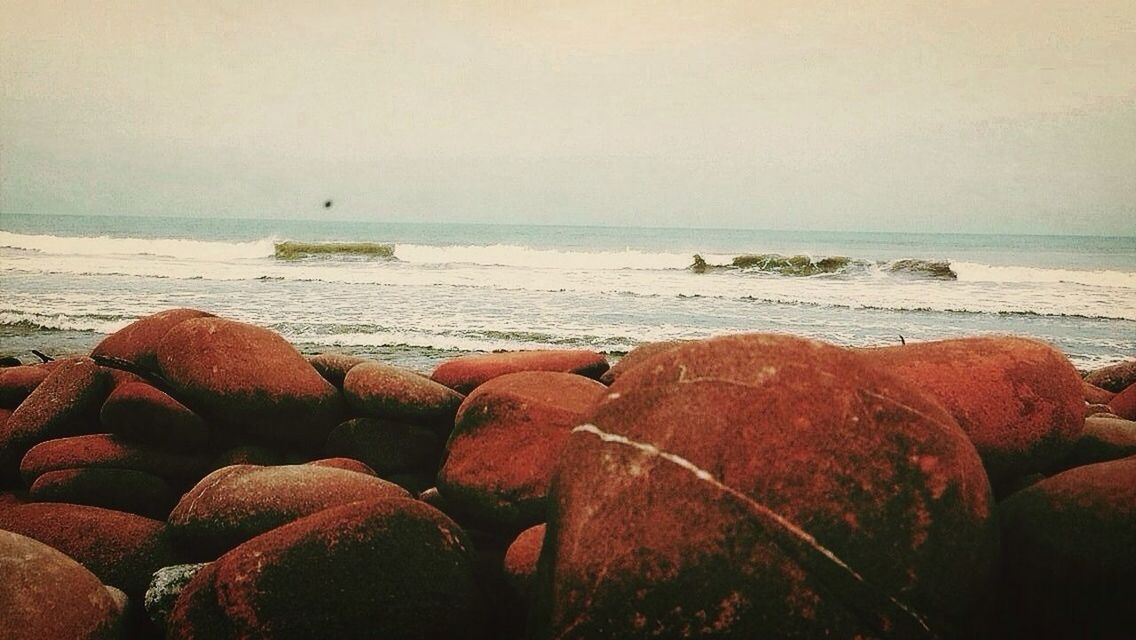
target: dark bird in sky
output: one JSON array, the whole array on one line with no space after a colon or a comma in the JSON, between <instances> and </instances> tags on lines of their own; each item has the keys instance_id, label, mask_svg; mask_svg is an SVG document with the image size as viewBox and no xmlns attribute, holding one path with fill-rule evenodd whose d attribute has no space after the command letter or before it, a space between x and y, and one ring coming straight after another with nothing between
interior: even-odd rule
<instances>
[{"instance_id":1,"label":"dark bird in sky","mask_svg":"<svg viewBox=\"0 0 1136 640\"><path fill-rule=\"evenodd\" d=\"M333 201L329 199L324 202L324 208L329 208L333 205Z\"/></svg>"}]
</instances>

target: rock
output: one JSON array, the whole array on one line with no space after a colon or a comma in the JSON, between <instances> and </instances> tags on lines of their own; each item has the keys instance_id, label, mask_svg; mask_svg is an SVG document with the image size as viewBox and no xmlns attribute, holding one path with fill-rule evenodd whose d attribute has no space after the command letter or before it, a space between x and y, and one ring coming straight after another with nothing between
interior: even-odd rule
<instances>
[{"instance_id":1,"label":"rock","mask_svg":"<svg viewBox=\"0 0 1136 640\"><path fill-rule=\"evenodd\" d=\"M689 342L685 340L672 340L641 344L630 351L600 376L599 381L609 386L625 372L645 362L654 356Z\"/></svg>"},{"instance_id":2,"label":"rock","mask_svg":"<svg viewBox=\"0 0 1136 640\"><path fill-rule=\"evenodd\" d=\"M0 511L25 503L29 501L26 491L10 491L0 491Z\"/></svg>"},{"instance_id":3,"label":"rock","mask_svg":"<svg viewBox=\"0 0 1136 640\"><path fill-rule=\"evenodd\" d=\"M356 412L364 416L438 427L442 435L448 434L456 412L463 399L462 395L415 372L374 362L365 362L350 369L343 382L343 393L350 407Z\"/></svg>"},{"instance_id":4,"label":"rock","mask_svg":"<svg viewBox=\"0 0 1136 640\"><path fill-rule=\"evenodd\" d=\"M1136 598L1136 554L1132 553L1136 534L1136 457L1074 468L1040 482L1011 496L997 507L1002 527L1003 576L1001 618L1010 624L1000 637L1045 638L1131 638L1134 619L1132 603Z\"/></svg>"},{"instance_id":5,"label":"rock","mask_svg":"<svg viewBox=\"0 0 1136 640\"><path fill-rule=\"evenodd\" d=\"M169 330L158 345L157 356L161 372L172 384L177 398L212 424L260 436L275 442L305 446L322 446L327 434L338 422L343 409L340 394L284 339L267 329L220 318L206 317L187 320Z\"/></svg>"},{"instance_id":6,"label":"rock","mask_svg":"<svg viewBox=\"0 0 1136 640\"><path fill-rule=\"evenodd\" d=\"M420 470L436 471L442 445L436 433L426 429L389 420L372 418L356 418L340 424L329 435L325 449L326 455L347 457L362 461L382 476Z\"/></svg>"},{"instance_id":7,"label":"rock","mask_svg":"<svg viewBox=\"0 0 1136 640\"><path fill-rule=\"evenodd\" d=\"M591 379L568 373L535 371L509 374L494 378L475 389L460 407L453 432L447 446L445 461L437 477L437 488L459 521L504 534L510 538L523 529L545 520L549 482L572 429L585 421L606 387Z\"/></svg>"},{"instance_id":8,"label":"rock","mask_svg":"<svg viewBox=\"0 0 1136 640\"><path fill-rule=\"evenodd\" d=\"M242 445L227 449L218 455L210 465L210 470L216 470L227 466L238 465L247 465L270 466L285 464L284 456L280 451L257 445Z\"/></svg>"},{"instance_id":9,"label":"rock","mask_svg":"<svg viewBox=\"0 0 1136 640\"><path fill-rule=\"evenodd\" d=\"M187 454L168 452L144 445L130 443L109 434L92 434L50 440L35 446L27 452L20 464L20 473L26 485L30 487L40 475L52 471L68 469L110 468L135 470L148 473L166 480L173 488L181 488L197 481L206 473L210 460L208 454Z\"/></svg>"},{"instance_id":10,"label":"rock","mask_svg":"<svg viewBox=\"0 0 1136 640\"><path fill-rule=\"evenodd\" d=\"M1085 404L1084 414L1086 418L1101 414L1112 415L1112 409L1106 404Z\"/></svg>"},{"instance_id":11,"label":"rock","mask_svg":"<svg viewBox=\"0 0 1136 640\"><path fill-rule=\"evenodd\" d=\"M30 487L29 495L32 500L38 502L59 502L93 506L131 513L163 521L177 500L178 494L161 478L141 471L109 468L84 468L52 471L40 475Z\"/></svg>"},{"instance_id":12,"label":"rock","mask_svg":"<svg viewBox=\"0 0 1136 640\"><path fill-rule=\"evenodd\" d=\"M351 471L377 477L379 476L371 467L358 460L345 457L336 457L317 460L306 463L307 465L336 468Z\"/></svg>"},{"instance_id":13,"label":"rock","mask_svg":"<svg viewBox=\"0 0 1136 640\"><path fill-rule=\"evenodd\" d=\"M159 369L156 355L158 346L163 337L173 328L182 322L194 318L213 317L213 314L193 309L177 308L163 311L141 318L103 339L92 351L92 356L100 356L118 358L132 363L146 370L157 373Z\"/></svg>"},{"instance_id":14,"label":"rock","mask_svg":"<svg viewBox=\"0 0 1136 640\"><path fill-rule=\"evenodd\" d=\"M164 632L167 628L166 623L178 597L193 577L209 563L192 563L162 567L153 574L151 581L144 595L143 604L150 620L158 630Z\"/></svg>"},{"instance_id":15,"label":"rock","mask_svg":"<svg viewBox=\"0 0 1136 640\"><path fill-rule=\"evenodd\" d=\"M293 465L269 467L238 465L222 468L208 475L182 497L171 513L168 519L180 545L195 559L211 559L258 535L307 515L338 505L356 501L386 497L404 497L409 495L404 489L379 478L343 469L308 465Z\"/></svg>"},{"instance_id":16,"label":"rock","mask_svg":"<svg viewBox=\"0 0 1136 640\"><path fill-rule=\"evenodd\" d=\"M1134 384L1120 392L1109 402L1109 406L1114 414L1128 420L1136 420L1136 384Z\"/></svg>"},{"instance_id":17,"label":"rock","mask_svg":"<svg viewBox=\"0 0 1136 640\"><path fill-rule=\"evenodd\" d=\"M1115 417L1087 417L1084 428L1070 453L1056 469L1063 470L1085 465L1114 460L1136 455L1136 422Z\"/></svg>"},{"instance_id":18,"label":"rock","mask_svg":"<svg viewBox=\"0 0 1136 640\"><path fill-rule=\"evenodd\" d=\"M538 571L532 637L679 637L702 634L726 637L929 637L932 633L949 636L954 625L968 623L993 574L997 540L990 490L974 447L951 417L934 400L851 351L789 336L755 334L718 338L678 347L623 375L600 401L591 423L575 428L561 457Z\"/></svg>"},{"instance_id":19,"label":"rock","mask_svg":"<svg viewBox=\"0 0 1136 640\"><path fill-rule=\"evenodd\" d=\"M117 638L120 614L117 604L96 576L72 559L53 548L31 538L0 529L0 615L4 625L0 635L7 640L97 640Z\"/></svg>"},{"instance_id":20,"label":"rock","mask_svg":"<svg viewBox=\"0 0 1136 640\"><path fill-rule=\"evenodd\" d=\"M537 569L537 564L546 531L546 525L542 523L524 530L508 548L504 560L504 573L512 591L523 602L529 602L532 597L533 585Z\"/></svg>"},{"instance_id":21,"label":"rock","mask_svg":"<svg viewBox=\"0 0 1136 640\"><path fill-rule=\"evenodd\" d=\"M1088 373L1084 378L1086 382L1100 388L1116 393L1136 383L1136 359L1131 359L1099 368Z\"/></svg>"},{"instance_id":22,"label":"rock","mask_svg":"<svg viewBox=\"0 0 1136 640\"><path fill-rule=\"evenodd\" d=\"M1095 386L1087 382L1082 381L1083 396L1086 402L1094 404L1107 404L1116 394Z\"/></svg>"},{"instance_id":23,"label":"rock","mask_svg":"<svg viewBox=\"0 0 1136 640\"><path fill-rule=\"evenodd\" d=\"M608 368L608 363L602 354L587 350L538 350L506 352L465 356L449 360L438 366L431 375L431 379L466 395L479 385L490 379L509 373L525 371L549 371L579 374L597 380Z\"/></svg>"},{"instance_id":24,"label":"rock","mask_svg":"<svg viewBox=\"0 0 1136 640\"><path fill-rule=\"evenodd\" d=\"M147 383L130 382L116 387L103 404L100 414L101 424L111 433L136 442L174 451L195 451L207 444L210 432L201 418L169 395Z\"/></svg>"},{"instance_id":25,"label":"rock","mask_svg":"<svg viewBox=\"0 0 1136 640\"><path fill-rule=\"evenodd\" d=\"M178 600L170 619L170 639L211 637L448 639L478 637L479 620L478 595L472 572L471 550L461 529L439 512L416 500L395 498L351 503L319 512L263 534L230 551L193 577Z\"/></svg>"},{"instance_id":26,"label":"rock","mask_svg":"<svg viewBox=\"0 0 1136 640\"><path fill-rule=\"evenodd\" d=\"M26 365L0 369L0 408L15 409L46 378L50 370L49 368L37 365Z\"/></svg>"},{"instance_id":27,"label":"rock","mask_svg":"<svg viewBox=\"0 0 1136 640\"><path fill-rule=\"evenodd\" d=\"M1083 402L1081 382L1075 370L1063 354L1042 342L1017 337L976 337L860 350L862 354L879 367L905 379L940 402L951 414L975 444L994 487L1014 477L1045 470L1069 452L1083 425Z\"/></svg>"},{"instance_id":28,"label":"rock","mask_svg":"<svg viewBox=\"0 0 1136 640\"><path fill-rule=\"evenodd\" d=\"M324 353L307 358L310 364L329 382L339 388L343 387L344 379L349 370L357 364L368 362L366 358L337 353Z\"/></svg>"},{"instance_id":29,"label":"rock","mask_svg":"<svg viewBox=\"0 0 1136 640\"><path fill-rule=\"evenodd\" d=\"M106 379L99 367L90 358L79 358L57 365L9 417L0 433L0 475L12 480L21 458L31 447L43 441L74 433L87 417L95 415L107 392Z\"/></svg>"},{"instance_id":30,"label":"rock","mask_svg":"<svg viewBox=\"0 0 1136 640\"><path fill-rule=\"evenodd\" d=\"M81 563L103 582L121 589L132 597L140 597L148 585L152 573L161 567L179 563L180 559L170 542L167 524L132 514L88 506L59 503L30 503L0 512L0 528L25 535L57 549Z\"/></svg>"},{"instance_id":31,"label":"rock","mask_svg":"<svg viewBox=\"0 0 1136 640\"><path fill-rule=\"evenodd\" d=\"M18 358L13 356L2 356L0 359L0 368L6 368L19 366L23 365L22 361Z\"/></svg>"}]
</instances>

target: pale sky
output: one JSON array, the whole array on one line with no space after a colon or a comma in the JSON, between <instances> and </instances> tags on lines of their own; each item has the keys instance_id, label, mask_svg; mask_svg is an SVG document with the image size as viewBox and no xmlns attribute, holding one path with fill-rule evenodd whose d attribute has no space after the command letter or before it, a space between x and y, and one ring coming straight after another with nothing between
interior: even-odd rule
<instances>
[{"instance_id":1,"label":"pale sky","mask_svg":"<svg viewBox=\"0 0 1136 640\"><path fill-rule=\"evenodd\" d=\"M496 2L100 1L0 0L0 213L60 213L431 221L860 230L1136 234L1136 1L994 1L817 3L813 2Z\"/></svg>"}]
</instances>

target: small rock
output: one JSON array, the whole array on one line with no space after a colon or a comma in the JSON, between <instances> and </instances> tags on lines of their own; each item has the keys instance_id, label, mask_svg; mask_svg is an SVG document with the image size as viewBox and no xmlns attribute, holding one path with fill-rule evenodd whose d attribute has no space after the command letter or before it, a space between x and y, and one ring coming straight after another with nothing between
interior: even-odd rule
<instances>
[{"instance_id":1,"label":"small rock","mask_svg":"<svg viewBox=\"0 0 1136 640\"><path fill-rule=\"evenodd\" d=\"M1070 453L1056 469L1063 470L1085 465L1114 460L1136 455L1136 422L1116 417L1093 416L1086 419L1084 428Z\"/></svg>"},{"instance_id":2,"label":"small rock","mask_svg":"<svg viewBox=\"0 0 1136 640\"><path fill-rule=\"evenodd\" d=\"M369 361L365 358L337 353L325 353L307 358L310 364L327 380L338 388L342 389L345 377L350 369L356 365Z\"/></svg>"},{"instance_id":3,"label":"small rock","mask_svg":"<svg viewBox=\"0 0 1136 640\"><path fill-rule=\"evenodd\" d=\"M1110 400L1117 394L1095 386L1087 382L1082 381L1083 396L1086 402L1094 404L1103 404L1107 405Z\"/></svg>"},{"instance_id":4,"label":"small rock","mask_svg":"<svg viewBox=\"0 0 1136 640\"><path fill-rule=\"evenodd\" d=\"M15 409L45 379L50 371L49 368L37 365L26 365L0 369L0 408Z\"/></svg>"},{"instance_id":5,"label":"small rock","mask_svg":"<svg viewBox=\"0 0 1136 640\"><path fill-rule=\"evenodd\" d=\"M684 340L672 340L641 344L630 351L600 376L599 381L606 385L610 385L624 373L648 360L654 356L689 342Z\"/></svg>"},{"instance_id":6,"label":"small rock","mask_svg":"<svg viewBox=\"0 0 1136 640\"><path fill-rule=\"evenodd\" d=\"M431 379L466 395L487 380L509 373L525 371L547 371L573 373L597 380L610 367L603 355L590 350L536 350L493 353L459 357L440 364L431 375Z\"/></svg>"},{"instance_id":7,"label":"small rock","mask_svg":"<svg viewBox=\"0 0 1136 640\"><path fill-rule=\"evenodd\" d=\"M20 473L26 485L30 487L40 475L52 471L67 469L105 468L126 469L145 472L166 480L173 488L181 488L198 480L205 474L209 463L209 454L186 454L169 452L144 445L130 443L109 434L92 434L49 440L37 445L27 452L20 464Z\"/></svg>"},{"instance_id":8,"label":"small rock","mask_svg":"<svg viewBox=\"0 0 1136 640\"><path fill-rule=\"evenodd\" d=\"M1093 385L1112 392L1119 392L1136 383L1136 360L1130 359L1100 368L1086 374L1085 381Z\"/></svg>"},{"instance_id":9,"label":"small rock","mask_svg":"<svg viewBox=\"0 0 1136 640\"><path fill-rule=\"evenodd\" d=\"M1136 384L1133 384L1117 394L1108 404L1114 414L1128 420L1136 420Z\"/></svg>"},{"instance_id":10,"label":"small rock","mask_svg":"<svg viewBox=\"0 0 1136 640\"><path fill-rule=\"evenodd\" d=\"M190 581L202 568L206 567L209 563L192 563L163 567L154 572L150 583L144 595L144 606L150 620L159 631L166 631L166 623L178 597Z\"/></svg>"},{"instance_id":11,"label":"small rock","mask_svg":"<svg viewBox=\"0 0 1136 640\"><path fill-rule=\"evenodd\" d=\"M504 559L504 572L510 587L522 602L531 602L533 594L533 585L537 569L537 565L544 539L546 529L546 525L542 523L529 528L520 533L513 543L509 546Z\"/></svg>"}]
</instances>

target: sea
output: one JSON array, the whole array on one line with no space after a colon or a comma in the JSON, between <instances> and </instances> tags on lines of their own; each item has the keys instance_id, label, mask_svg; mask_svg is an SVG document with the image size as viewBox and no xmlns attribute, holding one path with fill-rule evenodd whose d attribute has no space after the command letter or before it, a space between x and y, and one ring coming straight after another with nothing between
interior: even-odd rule
<instances>
[{"instance_id":1,"label":"sea","mask_svg":"<svg viewBox=\"0 0 1136 640\"><path fill-rule=\"evenodd\" d=\"M989 334L1010 334L1039 338L1063 350L1078 368L1088 369L1136 356L1136 237L947 234L726 229L416 223L286 219L33 215L1 214L0 219L0 354L36 362L32 349L54 357L87 352L104 337L140 317L171 307L190 307L273 329L307 354L331 351L364 355L427 373L442 360L469 353L542 348L593 349L616 359L640 343L746 332L792 333L842 345L871 346Z\"/></svg>"}]
</instances>

